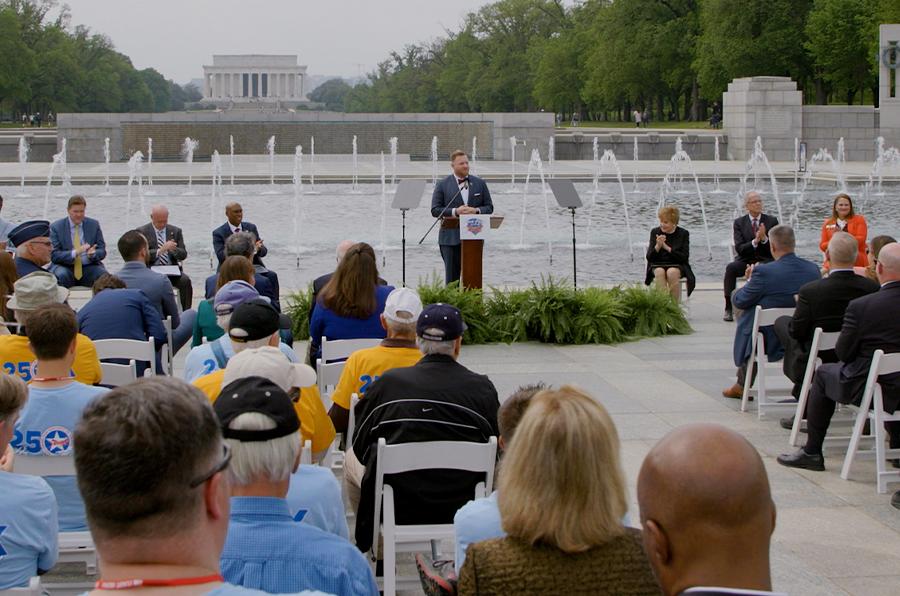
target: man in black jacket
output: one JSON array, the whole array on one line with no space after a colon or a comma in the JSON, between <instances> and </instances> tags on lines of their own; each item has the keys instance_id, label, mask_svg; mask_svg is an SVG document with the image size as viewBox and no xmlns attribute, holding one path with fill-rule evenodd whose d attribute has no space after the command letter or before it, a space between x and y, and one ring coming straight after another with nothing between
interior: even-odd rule
<instances>
[{"instance_id":1,"label":"man in black jacket","mask_svg":"<svg viewBox=\"0 0 900 596\"><path fill-rule=\"evenodd\" d=\"M747 215L735 219L733 223L733 239L736 256L735 260L727 265L724 280L725 313L723 317L725 321L733 321L733 314L731 297L736 287L737 279L745 275L748 265L772 261L773 258L768 240L768 231L779 224L778 219L762 212L763 208L762 199L757 191L749 191L745 197L745 206L748 211Z\"/></svg>"},{"instance_id":2,"label":"man in black jacket","mask_svg":"<svg viewBox=\"0 0 900 596\"><path fill-rule=\"evenodd\" d=\"M815 328L820 327L826 332L836 332L841 330L844 314L850 301L879 290L879 285L870 279L855 274L853 268L858 252L857 240L847 233L839 232L832 237L825 256L832 264L829 276L806 284L799 291L794 315L782 317L775 322L774 330L785 349L783 368L785 375L794 382L793 395L798 398L806 368ZM819 355L823 362L837 362L837 356L830 350ZM782 420L782 427L791 428L792 418Z\"/></svg>"},{"instance_id":3,"label":"man in black jacket","mask_svg":"<svg viewBox=\"0 0 900 596\"><path fill-rule=\"evenodd\" d=\"M818 369L811 388L807 408L808 437L805 446L794 453L780 455L777 459L782 465L818 471L824 471L822 446L837 403L860 403L874 352L879 349L887 353L900 352L900 319L897 315L897 306L900 301L900 244L894 243L885 246L880 253L876 271L882 286L878 292L853 300L847 307L840 336L835 350L840 362L821 365ZM886 412L893 412L900 407L900 373L879 377L883 393L883 404ZM886 423L892 449L900 446L900 424Z\"/></svg>"},{"instance_id":4,"label":"man in black jacket","mask_svg":"<svg viewBox=\"0 0 900 596\"><path fill-rule=\"evenodd\" d=\"M353 448L345 460L345 476L352 503L354 490L352 474L353 467L366 466L361 484L355 534L357 546L364 552L371 547L374 519L374 494L378 440L385 437L387 444L433 441L456 441L485 442L499 434L497 418L499 403L495 387L487 377L470 371L457 362L465 327L459 310L452 306L438 303L424 308L417 322L417 342L424 356L415 366L389 370L371 385L355 410L356 429L353 439ZM484 480L483 474L444 470L425 470L394 475L390 483L394 490L397 524L450 524L457 510L473 497L475 484Z\"/></svg>"}]
</instances>

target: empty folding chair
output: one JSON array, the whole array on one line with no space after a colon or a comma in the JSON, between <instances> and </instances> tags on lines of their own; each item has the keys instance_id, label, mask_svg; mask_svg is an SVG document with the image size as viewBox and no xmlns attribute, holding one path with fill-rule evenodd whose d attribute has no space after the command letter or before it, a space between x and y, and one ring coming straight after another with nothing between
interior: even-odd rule
<instances>
[{"instance_id":1,"label":"empty folding chair","mask_svg":"<svg viewBox=\"0 0 900 596\"><path fill-rule=\"evenodd\" d=\"M155 343L154 338L150 336L148 340L112 339L95 340L93 343L97 352L97 356L101 363L105 360L118 359L148 362L148 369L144 371L144 376L157 375Z\"/></svg>"}]
</instances>

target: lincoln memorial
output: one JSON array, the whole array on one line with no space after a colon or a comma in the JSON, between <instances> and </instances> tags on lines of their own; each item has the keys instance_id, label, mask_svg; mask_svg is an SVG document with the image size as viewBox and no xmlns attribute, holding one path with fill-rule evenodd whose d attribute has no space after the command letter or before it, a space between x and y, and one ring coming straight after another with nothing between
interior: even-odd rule
<instances>
[{"instance_id":1,"label":"lincoln memorial","mask_svg":"<svg viewBox=\"0 0 900 596\"><path fill-rule=\"evenodd\" d=\"M203 65L203 101L213 103L258 103L262 102L299 103L308 101L304 94L304 83L307 67L299 65L297 55L213 55L213 65Z\"/></svg>"}]
</instances>

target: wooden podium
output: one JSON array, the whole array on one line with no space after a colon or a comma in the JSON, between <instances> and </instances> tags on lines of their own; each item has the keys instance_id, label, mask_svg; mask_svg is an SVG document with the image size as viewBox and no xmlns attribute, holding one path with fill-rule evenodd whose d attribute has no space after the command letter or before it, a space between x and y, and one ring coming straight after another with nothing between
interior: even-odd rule
<instances>
[{"instance_id":1,"label":"wooden podium","mask_svg":"<svg viewBox=\"0 0 900 596\"><path fill-rule=\"evenodd\" d=\"M473 240L461 240L461 287L468 289L483 289L483 256L484 240ZM459 217L446 216L441 221L441 229L459 229ZM490 215L490 225L491 229L499 228L505 217L497 215Z\"/></svg>"}]
</instances>

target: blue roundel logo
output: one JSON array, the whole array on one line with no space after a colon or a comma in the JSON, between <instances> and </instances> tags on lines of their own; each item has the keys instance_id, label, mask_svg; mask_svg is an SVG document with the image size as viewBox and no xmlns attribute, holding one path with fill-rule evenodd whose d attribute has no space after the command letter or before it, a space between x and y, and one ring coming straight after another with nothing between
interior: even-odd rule
<instances>
[{"instance_id":1,"label":"blue roundel logo","mask_svg":"<svg viewBox=\"0 0 900 596\"><path fill-rule=\"evenodd\" d=\"M41 437L41 444L45 453L51 455L60 455L67 454L71 449L72 440L69 430L64 427L58 426L54 426L45 430Z\"/></svg>"}]
</instances>

